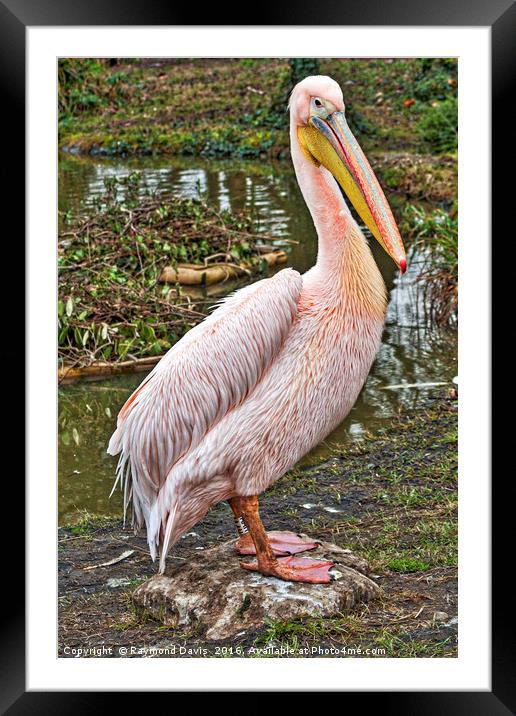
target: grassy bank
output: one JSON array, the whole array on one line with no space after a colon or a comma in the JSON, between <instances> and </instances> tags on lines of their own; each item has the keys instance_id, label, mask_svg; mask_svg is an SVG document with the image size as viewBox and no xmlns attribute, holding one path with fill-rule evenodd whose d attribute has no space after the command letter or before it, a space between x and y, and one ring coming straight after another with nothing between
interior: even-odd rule
<instances>
[{"instance_id":1,"label":"grassy bank","mask_svg":"<svg viewBox=\"0 0 516 716\"><path fill-rule=\"evenodd\" d=\"M247 158L288 156L288 118L286 111L288 96L294 84L308 74L320 73L332 76L343 88L348 119L351 127L367 150L425 152L441 154L455 151L457 146L457 64L455 59L319 59L201 59L179 60L155 59L133 60L61 59L59 65L59 145L68 151L98 155L165 154L200 155L210 157L229 156Z\"/></svg>"},{"instance_id":2,"label":"grassy bank","mask_svg":"<svg viewBox=\"0 0 516 716\"><path fill-rule=\"evenodd\" d=\"M241 646L249 656L251 647L263 649L272 644L306 648L339 646L360 647L362 656L371 648L370 657L454 657L457 651L457 427L456 400L444 394L416 412L396 416L379 433L344 451L336 445L330 457L308 469L291 471L263 496L262 517L268 529L292 529L349 549L369 561L373 577L383 590L381 598L349 613L322 620L315 613L299 620L265 623L258 632L242 636L229 646ZM135 536L117 520L85 514L81 521L59 530L59 651L62 656L72 655L70 648L110 647L116 657L121 646L163 647L173 645L206 649L206 656L216 656L216 644L204 642L202 633L177 632L146 617L137 616L130 597L135 587L154 573L143 536ZM196 535L180 541L169 558L170 564L177 565L196 551L234 537L229 507L222 504L212 509L195 528ZM131 556L111 566L99 566L132 549Z\"/></svg>"}]
</instances>

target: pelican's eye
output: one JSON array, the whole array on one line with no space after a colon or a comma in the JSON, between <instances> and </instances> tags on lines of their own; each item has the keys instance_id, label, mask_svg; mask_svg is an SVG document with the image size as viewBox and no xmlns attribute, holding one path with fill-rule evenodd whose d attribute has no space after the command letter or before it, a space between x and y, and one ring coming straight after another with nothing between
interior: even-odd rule
<instances>
[{"instance_id":1,"label":"pelican's eye","mask_svg":"<svg viewBox=\"0 0 516 716\"><path fill-rule=\"evenodd\" d=\"M336 110L335 106L328 100L323 99L319 97L312 97L310 101L310 116L316 116L325 119L332 113Z\"/></svg>"}]
</instances>

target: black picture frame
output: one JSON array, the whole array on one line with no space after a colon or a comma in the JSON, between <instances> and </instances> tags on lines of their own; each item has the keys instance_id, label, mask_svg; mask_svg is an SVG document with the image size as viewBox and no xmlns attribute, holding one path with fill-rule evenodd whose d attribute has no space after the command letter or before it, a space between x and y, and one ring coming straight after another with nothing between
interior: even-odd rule
<instances>
[{"instance_id":1,"label":"black picture frame","mask_svg":"<svg viewBox=\"0 0 516 716\"><path fill-rule=\"evenodd\" d=\"M512 0L471 0L467 4L458 0L386 0L382 3L306 3L290 0L271 9L267 4L253 6L258 13L247 20L223 11L218 4L206 4L202 10L203 25L259 25L484 26L491 28L492 46L493 153L492 176L497 179L492 196L493 236L514 231L504 224L504 206L511 206L509 192L514 191L512 182L503 182L502 156L506 163L514 127L512 107L514 103L513 82L516 64L516 3ZM74 0L0 0L0 82L3 110L0 114L5 125L2 152L5 167L9 167L9 179L4 188L4 205L20 222L25 213L24 193L25 177L25 33L28 26L133 25L194 25L199 13L198 8L148 0ZM503 484L493 491L493 517L492 662L492 692L360 692L360 709L401 714L478 714L494 716L516 712L516 648L510 597L504 573L509 566L507 545L511 544L511 501L505 497ZM119 694L64 692L25 692L25 613L22 586L24 579L22 532L18 523L16 543L4 546L4 577L14 588L14 593L6 593L8 606L0 611L1 634L0 665L1 671L0 712L14 715L32 713L89 713L102 702L102 709L120 708ZM9 475L9 503L18 506L19 514L24 503L24 487L18 466L16 475ZM18 310L24 310L19 286L21 269L15 271L6 271L7 295L18 296ZM21 408L24 403L18 379L15 398L8 404ZM12 358L3 352L4 375L13 374ZM12 422L12 438L20 434L21 418ZM133 708L140 703L140 696L132 693ZM12 264L19 267L24 260L23 249L19 258ZM347 710L355 693L345 695ZM18 237L18 248L24 246Z\"/></svg>"}]
</instances>

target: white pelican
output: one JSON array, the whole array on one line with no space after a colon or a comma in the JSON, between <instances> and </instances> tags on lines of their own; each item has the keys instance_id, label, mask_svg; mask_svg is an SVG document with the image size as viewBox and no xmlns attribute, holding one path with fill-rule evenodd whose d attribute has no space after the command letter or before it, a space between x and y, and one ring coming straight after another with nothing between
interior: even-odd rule
<instances>
[{"instance_id":1,"label":"white pelican","mask_svg":"<svg viewBox=\"0 0 516 716\"><path fill-rule=\"evenodd\" d=\"M120 455L116 481L125 482L124 507L132 502L133 524L138 528L145 524L152 558L159 552L161 573L170 547L215 504L227 499L242 530L249 530L237 543L242 554L257 554L256 562L241 563L242 567L287 580L320 583L329 582L331 563L294 555L315 546L290 533L267 535L258 513L258 497L343 420L357 399L380 344L387 304L385 286L365 238L345 203L340 186L372 233L404 273L406 266L405 250L387 200L367 160L346 123L342 91L330 77L314 76L302 80L293 90L289 104L291 154L298 183L313 218L319 241L316 265L303 275L289 268L233 293L206 319L187 333L162 359L122 407L108 451Z\"/></svg>"}]
</instances>

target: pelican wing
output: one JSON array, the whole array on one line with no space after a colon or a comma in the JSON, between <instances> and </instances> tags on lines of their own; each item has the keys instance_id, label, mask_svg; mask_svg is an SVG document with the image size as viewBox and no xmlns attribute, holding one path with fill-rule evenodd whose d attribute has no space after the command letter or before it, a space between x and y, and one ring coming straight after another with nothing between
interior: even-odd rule
<instances>
[{"instance_id":1,"label":"pelican wing","mask_svg":"<svg viewBox=\"0 0 516 716\"><path fill-rule=\"evenodd\" d=\"M279 352L297 313L297 304L302 284L300 273L286 268L271 278L259 281L232 294L206 319L187 333L162 359L127 401L119 413L117 427L109 443L108 452L113 455L121 453L117 471L117 482L125 483L124 512L132 497L133 525L140 527L149 520L150 511L173 465L191 449L195 448L210 429L226 414L245 400Z\"/></svg>"}]
</instances>

